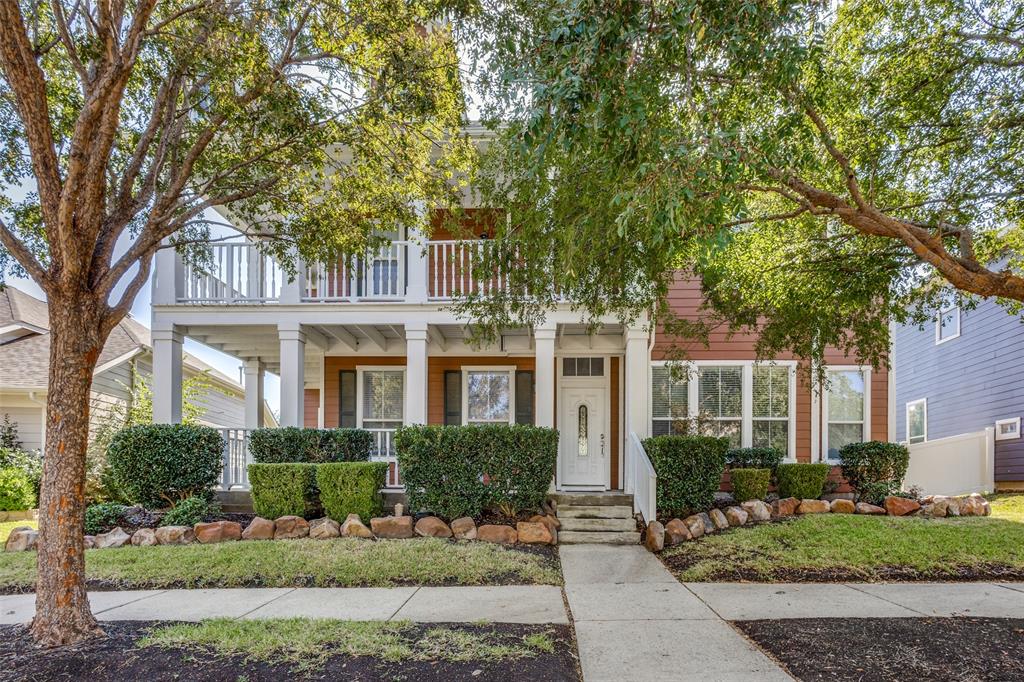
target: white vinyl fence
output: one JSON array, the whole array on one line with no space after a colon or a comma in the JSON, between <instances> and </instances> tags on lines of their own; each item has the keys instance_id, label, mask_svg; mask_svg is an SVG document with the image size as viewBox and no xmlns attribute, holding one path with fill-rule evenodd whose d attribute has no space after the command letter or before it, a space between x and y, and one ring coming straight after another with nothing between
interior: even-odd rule
<instances>
[{"instance_id":1,"label":"white vinyl fence","mask_svg":"<svg viewBox=\"0 0 1024 682\"><path fill-rule=\"evenodd\" d=\"M905 489L911 486L920 487L925 494L957 495L994 490L994 428L988 427L982 431L954 436L910 445L910 461L904 484Z\"/></svg>"}]
</instances>

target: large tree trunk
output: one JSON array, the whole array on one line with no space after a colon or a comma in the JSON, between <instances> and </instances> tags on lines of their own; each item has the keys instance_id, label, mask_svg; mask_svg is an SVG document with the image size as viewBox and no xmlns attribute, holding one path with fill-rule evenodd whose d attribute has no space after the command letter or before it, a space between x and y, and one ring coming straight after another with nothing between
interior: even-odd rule
<instances>
[{"instance_id":1,"label":"large tree trunk","mask_svg":"<svg viewBox=\"0 0 1024 682\"><path fill-rule=\"evenodd\" d=\"M39 529L36 613L30 631L39 645L51 647L71 644L104 634L91 612L86 593L83 530L84 526L86 453L89 425L90 389L94 370L105 340L101 327L101 305L86 293L77 292L67 295L49 296L51 338L44 460L39 510Z\"/></svg>"}]
</instances>

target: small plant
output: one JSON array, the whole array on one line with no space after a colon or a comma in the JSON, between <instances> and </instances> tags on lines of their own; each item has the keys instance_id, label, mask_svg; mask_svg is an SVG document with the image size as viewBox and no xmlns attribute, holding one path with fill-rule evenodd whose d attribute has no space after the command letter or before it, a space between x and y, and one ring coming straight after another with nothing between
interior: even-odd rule
<instances>
[{"instance_id":1,"label":"small plant","mask_svg":"<svg viewBox=\"0 0 1024 682\"><path fill-rule=\"evenodd\" d=\"M909 450L903 444L875 441L852 443L840 449L839 454L843 475L860 500L876 504L887 496L900 492L909 462Z\"/></svg>"},{"instance_id":2,"label":"small plant","mask_svg":"<svg viewBox=\"0 0 1024 682\"><path fill-rule=\"evenodd\" d=\"M763 500L767 495L771 479L771 469L765 468L735 468L730 470L730 478L734 499L738 502L753 500Z\"/></svg>"},{"instance_id":3,"label":"small plant","mask_svg":"<svg viewBox=\"0 0 1024 682\"><path fill-rule=\"evenodd\" d=\"M729 443L728 438L704 436L658 436L644 440L643 445L657 473L657 510L666 514L680 515L696 510L705 510L712 504L715 492L719 489Z\"/></svg>"},{"instance_id":4,"label":"small plant","mask_svg":"<svg viewBox=\"0 0 1024 682\"><path fill-rule=\"evenodd\" d=\"M776 472L778 484L778 493L781 498L793 497L799 499L817 499L821 497L832 466L826 463L788 463L780 464Z\"/></svg>"},{"instance_id":5,"label":"small plant","mask_svg":"<svg viewBox=\"0 0 1024 682\"><path fill-rule=\"evenodd\" d=\"M106 502L90 505L86 508L84 528L86 534L92 535L107 532L120 524L128 507L117 503Z\"/></svg>"},{"instance_id":6,"label":"small plant","mask_svg":"<svg viewBox=\"0 0 1024 682\"><path fill-rule=\"evenodd\" d=\"M220 513L220 507L217 502L208 500L202 497L190 497L180 502L164 515L160 522L159 526L192 526Z\"/></svg>"},{"instance_id":7,"label":"small plant","mask_svg":"<svg viewBox=\"0 0 1024 682\"><path fill-rule=\"evenodd\" d=\"M13 467L0 468L0 511L20 511L30 509L36 504L36 497L31 480L23 470Z\"/></svg>"},{"instance_id":8,"label":"small plant","mask_svg":"<svg viewBox=\"0 0 1024 682\"><path fill-rule=\"evenodd\" d=\"M773 447L752 447L750 448L739 448L728 450L726 457L727 463L731 469L741 468L762 469L768 469L774 472L786 455L781 449Z\"/></svg>"}]
</instances>

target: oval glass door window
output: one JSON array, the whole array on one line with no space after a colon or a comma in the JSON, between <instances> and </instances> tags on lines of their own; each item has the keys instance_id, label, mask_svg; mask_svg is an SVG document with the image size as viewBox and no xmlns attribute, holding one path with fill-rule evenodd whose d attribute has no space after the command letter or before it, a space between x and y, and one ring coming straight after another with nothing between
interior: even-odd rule
<instances>
[{"instance_id":1,"label":"oval glass door window","mask_svg":"<svg viewBox=\"0 0 1024 682\"><path fill-rule=\"evenodd\" d=\"M588 456L588 409L586 404L578 406L578 457L584 457Z\"/></svg>"}]
</instances>

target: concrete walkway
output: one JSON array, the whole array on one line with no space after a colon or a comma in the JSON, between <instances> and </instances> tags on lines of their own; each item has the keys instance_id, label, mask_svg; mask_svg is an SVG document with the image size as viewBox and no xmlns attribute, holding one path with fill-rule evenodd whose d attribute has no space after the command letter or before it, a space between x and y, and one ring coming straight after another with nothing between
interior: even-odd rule
<instances>
[{"instance_id":1,"label":"concrete walkway","mask_svg":"<svg viewBox=\"0 0 1024 682\"><path fill-rule=\"evenodd\" d=\"M331 588L277 588L154 590L103 592L90 592L89 597L94 613L101 620L175 620L194 621L217 617L253 619L299 617L381 621L392 620L408 620L418 622L445 622L568 623L560 588L556 586L467 586L463 587ZM27 622L33 617L35 594L0 596L0 625Z\"/></svg>"},{"instance_id":2,"label":"concrete walkway","mask_svg":"<svg viewBox=\"0 0 1024 682\"><path fill-rule=\"evenodd\" d=\"M585 682L611 681L724 680L791 680L789 676L734 629L692 591L677 581L656 557L640 546L573 545L559 547L567 597L574 619L581 664Z\"/></svg>"}]
</instances>

